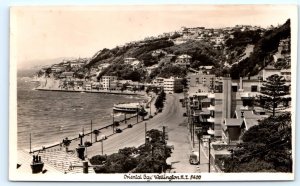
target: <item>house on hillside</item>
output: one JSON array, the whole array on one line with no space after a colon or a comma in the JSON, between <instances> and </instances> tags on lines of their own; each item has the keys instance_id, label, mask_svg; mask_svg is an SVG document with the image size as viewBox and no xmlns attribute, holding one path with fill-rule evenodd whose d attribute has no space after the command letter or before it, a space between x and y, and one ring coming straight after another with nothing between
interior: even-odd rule
<instances>
[{"instance_id":1,"label":"house on hillside","mask_svg":"<svg viewBox=\"0 0 300 186\"><path fill-rule=\"evenodd\" d=\"M64 72L58 77L68 79L72 79L74 76L74 72Z\"/></svg>"},{"instance_id":2,"label":"house on hillside","mask_svg":"<svg viewBox=\"0 0 300 186\"><path fill-rule=\"evenodd\" d=\"M151 73L154 69L158 68L159 65L158 64L154 64L154 65L147 67L146 68L148 74L152 74Z\"/></svg>"},{"instance_id":3,"label":"house on hillside","mask_svg":"<svg viewBox=\"0 0 300 186\"><path fill-rule=\"evenodd\" d=\"M214 68L214 66L200 66L199 69L202 74L211 74L211 73Z\"/></svg>"},{"instance_id":4,"label":"house on hillside","mask_svg":"<svg viewBox=\"0 0 300 186\"><path fill-rule=\"evenodd\" d=\"M54 72L61 72L65 70L65 67L59 64L54 64L56 65L51 66L51 71Z\"/></svg>"},{"instance_id":5,"label":"house on hillside","mask_svg":"<svg viewBox=\"0 0 300 186\"><path fill-rule=\"evenodd\" d=\"M124 63L126 64L130 64L134 61L138 59L131 57L126 57L128 58L124 58Z\"/></svg>"},{"instance_id":6,"label":"house on hillside","mask_svg":"<svg viewBox=\"0 0 300 186\"><path fill-rule=\"evenodd\" d=\"M161 55L166 55L167 53L167 52L161 49L156 50L152 51L151 55L154 57L157 57Z\"/></svg>"},{"instance_id":7,"label":"house on hillside","mask_svg":"<svg viewBox=\"0 0 300 186\"><path fill-rule=\"evenodd\" d=\"M108 63L104 63L99 65L98 64L98 69L101 71L110 66L110 64Z\"/></svg>"},{"instance_id":8,"label":"house on hillside","mask_svg":"<svg viewBox=\"0 0 300 186\"><path fill-rule=\"evenodd\" d=\"M186 54L185 54L178 56L175 62L176 65L183 66L185 67L190 66L191 59L192 57Z\"/></svg>"},{"instance_id":9,"label":"house on hillside","mask_svg":"<svg viewBox=\"0 0 300 186\"><path fill-rule=\"evenodd\" d=\"M143 65L142 61L136 60L134 61L129 65L131 65L133 70L138 69L136 68L141 68Z\"/></svg>"}]
</instances>

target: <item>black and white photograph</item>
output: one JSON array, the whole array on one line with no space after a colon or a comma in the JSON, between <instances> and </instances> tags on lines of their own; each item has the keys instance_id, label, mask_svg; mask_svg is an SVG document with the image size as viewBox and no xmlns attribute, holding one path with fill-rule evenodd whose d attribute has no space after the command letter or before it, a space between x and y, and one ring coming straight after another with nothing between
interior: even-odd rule
<instances>
[{"instance_id":1,"label":"black and white photograph","mask_svg":"<svg viewBox=\"0 0 300 186\"><path fill-rule=\"evenodd\" d=\"M295 129L297 42L297 5L201 5L179 4L181 5L115 5L81 6L11 6L10 11L10 61L9 102L9 179L16 181L194 181L294 180L295 156Z\"/></svg>"}]
</instances>

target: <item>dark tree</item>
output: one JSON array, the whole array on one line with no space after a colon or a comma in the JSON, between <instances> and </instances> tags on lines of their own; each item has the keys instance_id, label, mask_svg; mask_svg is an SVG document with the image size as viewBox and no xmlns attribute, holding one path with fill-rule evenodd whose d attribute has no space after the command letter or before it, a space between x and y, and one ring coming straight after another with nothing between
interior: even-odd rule
<instances>
[{"instance_id":1,"label":"dark tree","mask_svg":"<svg viewBox=\"0 0 300 186\"><path fill-rule=\"evenodd\" d=\"M231 157L225 158L224 164L225 172L292 172L292 158L291 117L291 113L286 113L281 115L273 117L273 116L263 120L257 125L252 127L247 131L245 133L242 138L243 142L236 147L232 152Z\"/></svg>"},{"instance_id":2,"label":"dark tree","mask_svg":"<svg viewBox=\"0 0 300 186\"><path fill-rule=\"evenodd\" d=\"M264 83L262 89L261 87L261 92L263 95L259 98L264 101L264 105L261 105L266 109L272 111L273 116L275 116L276 109L277 110L286 108L286 105L282 104L283 100L285 100L284 96L289 94L289 86L284 83L286 82L283 76L280 76L276 74L275 74L268 77L266 83Z\"/></svg>"}]
</instances>

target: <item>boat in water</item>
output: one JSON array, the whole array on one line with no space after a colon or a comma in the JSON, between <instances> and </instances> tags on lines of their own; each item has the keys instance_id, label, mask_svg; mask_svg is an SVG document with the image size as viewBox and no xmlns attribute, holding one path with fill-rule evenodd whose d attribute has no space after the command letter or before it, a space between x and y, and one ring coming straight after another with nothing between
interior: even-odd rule
<instances>
[{"instance_id":1,"label":"boat in water","mask_svg":"<svg viewBox=\"0 0 300 186\"><path fill-rule=\"evenodd\" d=\"M134 113L138 112L141 108L142 107L144 107L139 103L120 103L118 104L114 104L113 110L117 112L125 112Z\"/></svg>"},{"instance_id":2,"label":"boat in water","mask_svg":"<svg viewBox=\"0 0 300 186\"><path fill-rule=\"evenodd\" d=\"M118 104L114 104L113 111L115 112L132 113L136 113L138 112L139 114L144 113L146 112L144 108L144 105L140 103L120 103Z\"/></svg>"}]
</instances>

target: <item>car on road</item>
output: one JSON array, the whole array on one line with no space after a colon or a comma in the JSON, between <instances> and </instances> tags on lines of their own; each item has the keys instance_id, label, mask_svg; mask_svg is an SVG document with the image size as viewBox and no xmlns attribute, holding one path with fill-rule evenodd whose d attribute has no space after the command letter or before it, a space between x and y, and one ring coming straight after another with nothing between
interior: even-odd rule
<instances>
[{"instance_id":1,"label":"car on road","mask_svg":"<svg viewBox=\"0 0 300 186\"><path fill-rule=\"evenodd\" d=\"M122 129L118 128L116 128L116 133L121 133L122 131Z\"/></svg>"},{"instance_id":2,"label":"car on road","mask_svg":"<svg viewBox=\"0 0 300 186\"><path fill-rule=\"evenodd\" d=\"M193 165L198 165L199 164L199 160L198 157L199 157L198 153L193 152L193 153L190 154L189 159L189 163Z\"/></svg>"},{"instance_id":3,"label":"car on road","mask_svg":"<svg viewBox=\"0 0 300 186\"><path fill-rule=\"evenodd\" d=\"M183 117L187 117L187 114L185 113L183 113Z\"/></svg>"},{"instance_id":4,"label":"car on road","mask_svg":"<svg viewBox=\"0 0 300 186\"><path fill-rule=\"evenodd\" d=\"M128 128L132 128L133 127L132 124L128 124Z\"/></svg>"}]
</instances>

